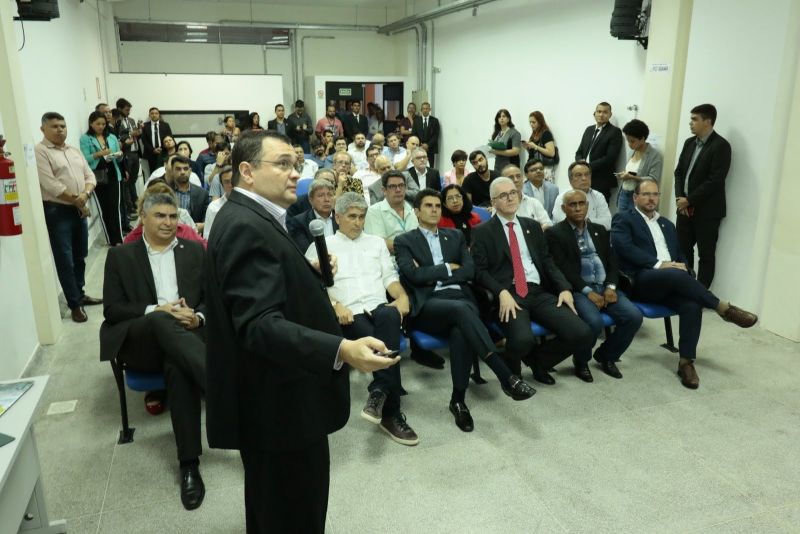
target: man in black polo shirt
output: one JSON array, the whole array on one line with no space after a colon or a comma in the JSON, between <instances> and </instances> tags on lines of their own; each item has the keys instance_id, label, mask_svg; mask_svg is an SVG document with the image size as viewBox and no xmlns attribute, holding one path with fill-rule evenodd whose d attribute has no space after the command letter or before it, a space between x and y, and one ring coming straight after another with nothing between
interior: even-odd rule
<instances>
[{"instance_id":1,"label":"man in black polo shirt","mask_svg":"<svg viewBox=\"0 0 800 534\"><path fill-rule=\"evenodd\" d=\"M475 150L469 154L469 161L475 170L464 178L462 187L472 201L473 205L485 207L491 205L491 200L489 190L491 182L501 175L497 172L489 169L487 160L485 154L479 150Z\"/></svg>"}]
</instances>

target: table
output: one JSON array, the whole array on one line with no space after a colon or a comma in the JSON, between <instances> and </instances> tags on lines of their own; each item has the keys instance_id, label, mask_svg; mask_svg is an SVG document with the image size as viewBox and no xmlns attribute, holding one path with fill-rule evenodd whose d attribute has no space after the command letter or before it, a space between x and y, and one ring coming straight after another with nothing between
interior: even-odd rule
<instances>
[{"instance_id":1,"label":"table","mask_svg":"<svg viewBox=\"0 0 800 534\"><path fill-rule=\"evenodd\" d=\"M11 408L0 417L0 432L14 437L14 441L0 448L0 534L13 534L19 532L35 534L62 534L67 532L66 520L49 521L41 478L41 471L36 443L32 429L32 419L48 381L48 376L25 378L34 382L33 386L13 404Z\"/></svg>"}]
</instances>

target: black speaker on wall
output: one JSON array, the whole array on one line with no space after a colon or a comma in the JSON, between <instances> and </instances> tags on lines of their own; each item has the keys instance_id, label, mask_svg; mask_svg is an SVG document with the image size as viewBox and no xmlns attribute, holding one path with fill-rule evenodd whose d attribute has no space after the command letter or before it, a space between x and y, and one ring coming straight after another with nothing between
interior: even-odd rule
<instances>
[{"instance_id":1,"label":"black speaker on wall","mask_svg":"<svg viewBox=\"0 0 800 534\"><path fill-rule=\"evenodd\" d=\"M637 40L646 50L647 46L647 37L643 35L647 20L647 15L643 10L643 0L615 0L614 8L611 19L610 26L610 32L611 36L621 40Z\"/></svg>"},{"instance_id":2,"label":"black speaker on wall","mask_svg":"<svg viewBox=\"0 0 800 534\"><path fill-rule=\"evenodd\" d=\"M58 0L16 0L18 11L18 17L14 17L14 20L33 21L49 21L55 18L59 18L60 14L58 4Z\"/></svg>"}]
</instances>

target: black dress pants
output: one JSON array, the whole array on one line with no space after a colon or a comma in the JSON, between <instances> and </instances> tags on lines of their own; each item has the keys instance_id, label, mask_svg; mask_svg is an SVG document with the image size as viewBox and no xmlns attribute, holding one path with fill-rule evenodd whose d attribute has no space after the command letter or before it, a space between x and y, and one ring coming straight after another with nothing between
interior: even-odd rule
<instances>
[{"instance_id":1,"label":"black dress pants","mask_svg":"<svg viewBox=\"0 0 800 534\"><path fill-rule=\"evenodd\" d=\"M591 350L594 343L594 337L589 326L565 304L557 308L557 298L536 284L529 283L526 297L520 298L512 286L509 290L522 310L516 310L516 319L510 318L508 322L501 322L500 325L506 337L506 357L514 372L519 373L519 361L527 358L533 349L536 357L533 363L541 369L548 369L556 365L575 352L583 350ZM548 339L535 348L535 338L531 330L531 321L537 322L554 334L556 338Z\"/></svg>"},{"instance_id":2,"label":"black dress pants","mask_svg":"<svg viewBox=\"0 0 800 534\"><path fill-rule=\"evenodd\" d=\"M245 493L246 525L248 534L324 534L328 501L330 473L330 461L327 436L321 440L299 450L280 451L240 450L245 476Z\"/></svg>"},{"instance_id":3,"label":"black dress pants","mask_svg":"<svg viewBox=\"0 0 800 534\"><path fill-rule=\"evenodd\" d=\"M201 437L201 397L206 388L205 347L202 328L192 331L184 329L169 313L156 311L132 320L119 357L130 369L142 372L163 372L169 399L170 413L176 442L179 461L191 460L202 454Z\"/></svg>"},{"instance_id":4,"label":"black dress pants","mask_svg":"<svg viewBox=\"0 0 800 534\"><path fill-rule=\"evenodd\" d=\"M678 312L679 318L679 353L682 358L696 359L696 348L699 340L702 323L702 308L716 309L719 304L719 299L686 271L670 268L668 269L648 269L640 271L635 277L632 294L633 298L642 302L650 302L665 305Z\"/></svg>"},{"instance_id":5,"label":"black dress pants","mask_svg":"<svg viewBox=\"0 0 800 534\"><path fill-rule=\"evenodd\" d=\"M694 248L696 244L699 258L698 262L697 279L704 287L709 288L713 280L715 272L715 255L721 219L699 219L695 217L689 217L679 214L677 218L676 229L681 250L690 268L694 269Z\"/></svg>"},{"instance_id":6,"label":"black dress pants","mask_svg":"<svg viewBox=\"0 0 800 534\"><path fill-rule=\"evenodd\" d=\"M456 390L464 391L468 388L470 370L474 354L483 359L488 354L496 351L496 347L480 317L478 307L472 296L460 290L452 289L444 289L433 293L420 310L414 321L414 328L433 335L449 335L450 363L453 386Z\"/></svg>"},{"instance_id":7,"label":"black dress pants","mask_svg":"<svg viewBox=\"0 0 800 534\"><path fill-rule=\"evenodd\" d=\"M365 313L355 314L353 324L341 326L345 338L353 340L368 336L374 337L384 342L389 350L399 350L401 333L401 317L397 308L383 304L370 312L371 317ZM369 392L379 389L387 395L383 410L385 416L395 415L400 409L400 400L401 384L400 365L396 364L386 369L380 370L373 373L373 380L368 387Z\"/></svg>"}]
</instances>

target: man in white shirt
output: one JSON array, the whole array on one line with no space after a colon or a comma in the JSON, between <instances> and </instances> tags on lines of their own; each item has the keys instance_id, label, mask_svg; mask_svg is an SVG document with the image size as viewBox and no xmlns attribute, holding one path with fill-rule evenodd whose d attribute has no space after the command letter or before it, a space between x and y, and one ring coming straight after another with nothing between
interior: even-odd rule
<instances>
[{"instance_id":1,"label":"man in white shirt","mask_svg":"<svg viewBox=\"0 0 800 534\"><path fill-rule=\"evenodd\" d=\"M346 339L355 339L368 336L379 338L391 350L399 350L403 317L410 312L409 298L399 282L399 277L383 240L363 232L367 207L362 195L348 191L337 199L335 215L339 228L335 235L326 237L328 252L337 258L337 271L334 277L334 285L327 290ZM369 397L361 413L363 418L377 425L395 441L405 445L417 445L418 437L408 424L400 406L401 382L399 364L373 373L373 381L368 387ZM316 247L311 243L305 255L312 262L317 260ZM388 304L386 296L387 292L393 300Z\"/></svg>"},{"instance_id":2,"label":"man in white shirt","mask_svg":"<svg viewBox=\"0 0 800 534\"><path fill-rule=\"evenodd\" d=\"M224 194L219 198L211 202L208 207L206 213L205 224L203 230L203 235L206 240L210 239L212 225L215 217L219 211L226 202L233 188L232 183L232 166L227 166L222 168L218 174Z\"/></svg>"},{"instance_id":3,"label":"man in white shirt","mask_svg":"<svg viewBox=\"0 0 800 534\"><path fill-rule=\"evenodd\" d=\"M362 133L357 133L355 136L354 141L348 145L347 151L351 156L355 165L358 170L363 170L369 167L367 160L367 150L369 146L369 141L367 141L366 136Z\"/></svg>"},{"instance_id":4,"label":"man in white shirt","mask_svg":"<svg viewBox=\"0 0 800 534\"><path fill-rule=\"evenodd\" d=\"M296 167L301 179L313 178L319 167L316 162L307 159L306 160L302 145L297 144L293 146L297 158Z\"/></svg>"},{"instance_id":5,"label":"man in white shirt","mask_svg":"<svg viewBox=\"0 0 800 534\"><path fill-rule=\"evenodd\" d=\"M367 234L375 235L384 239L390 253L394 254L393 242L395 237L403 233L418 228L418 220L410 203L405 200L407 186L405 176L401 172L394 170L385 173L381 178L381 182L385 198L381 201L370 206L367 212L364 230Z\"/></svg>"},{"instance_id":6,"label":"man in white shirt","mask_svg":"<svg viewBox=\"0 0 800 534\"><path fill-rule=\"evenodd\" d=\"M582 191L587 195L588 209L587 219L595 223L603 225L607 230L611 230L611 221L612 217L605 197L602 193L591 188L592 182L592 171L590 166L584 161L578 161L571 163L568 169L568 174L570 183L573 189ZM553 209L553 222L558 223L565 219L565 215L563 211ZM563 204L562 193L555 199L555 206L560 206Z\"/></svg>"},{"instance_id":7,"label":"man in white shirt","mask_svg":"<svg viewBox=\"0 0 800 534\"><path fill-rule=\"evenodd\" d=\"M158 168L153 171L145 182L145 187L153 180L161 178L164 178L168 185L172 186L175 181L171 166L171 160L178 154L173 154L171 157L170 155L163 166ZM194 172L190 172L189 182L198 187L202 187L202 184L199 178Z\"/></svg>"},{"instance_id":8,"label":"man in white shirt","mask_svg":"<svg viewBox=\"0 0 800 534\"><path fill-rule=\"evenodd\" d=\"M501 175L510 178L513 182L519 194L520 199L520 204L517 210L517 216L528 217L533 219L540 224L542 231L550 228L553 224L544 207L538 199L528 196L523 191L525 181L523 177L522 172L518 166L510 164L502 169Z\"/></svg>"}]
</instances>

